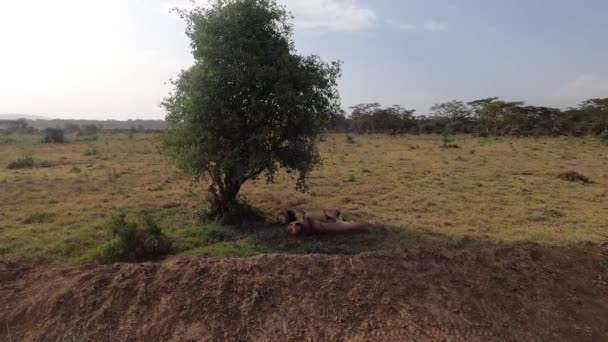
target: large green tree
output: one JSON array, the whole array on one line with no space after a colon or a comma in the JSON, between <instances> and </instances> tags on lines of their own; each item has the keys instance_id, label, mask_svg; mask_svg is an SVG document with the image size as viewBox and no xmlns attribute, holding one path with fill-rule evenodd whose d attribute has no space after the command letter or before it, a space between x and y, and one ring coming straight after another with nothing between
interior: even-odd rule
<instances>
[{"instance_id":1,"label":"large green tree","mask_svg":"<svg viewBox=\"0 0 608 342\"><path fill-rule=\"evenodd\" d=\"M179 12L187 24L186 32L191 41L194 65L180 74L173 82L174 90L162 104L167 113L168 129L164 141L167 151L181 169L188 173L197 181L208 181L210 196L217 214L221 216L235 204L242 185L263 175L270 182L281 167L296 176L298 189L305 189L307 177L319 160L317 141L332 114L339 112L339 95L337 89L337 79L340 75L340 62L325 63L317 56L303 56L296 53L292 36L291 16L273 0L215 0L206 6Z\"/></svg>"}]
</instances>

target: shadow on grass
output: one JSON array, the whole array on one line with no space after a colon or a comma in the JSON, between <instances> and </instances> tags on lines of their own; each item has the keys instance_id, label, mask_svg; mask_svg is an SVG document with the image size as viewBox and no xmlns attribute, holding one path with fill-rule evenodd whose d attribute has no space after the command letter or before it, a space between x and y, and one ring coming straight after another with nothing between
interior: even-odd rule
<instances>
[{"instance_id":1,"label":"shadow on grass","mask_svg":"<svg viewBox=\"0 0 608 342\"><path fill-rule=\"evenodd\" d=\"M355 254L363 252L385 250L423 246L435 246L439 245L461 247L480 244L483 242L473 238L460 236L446 236L428 231L394 227L383 225L371 225L369 234L342 235L304 236L296 237L289 235L284 227L278 226L273 226L257 229L250 239L250 243L268 252L285 253L310 253L333 254Z\"/></svg>"},{"instance_id":2,"label":"shadow on grass","mask_svg":"<svg viewBox=\"0 0 608 342\"><path fill-rule=\"evenodd\" d=\"M341 235L305 236L295 237L288 234L286 227L277 225L269 225L243 230L228 226L200 224L182 228L168 232L179 252L186 255L197 255L231 257L240 257L274 253L301 254L317 253L322 254L357 254L362 252L388 250L403 248L440 246L463 247L483 244L485 241L470 237L462 236L449 236L418 229L411 229L381 225L371 225L369 234Z\"/></svg>"}]
</instances>

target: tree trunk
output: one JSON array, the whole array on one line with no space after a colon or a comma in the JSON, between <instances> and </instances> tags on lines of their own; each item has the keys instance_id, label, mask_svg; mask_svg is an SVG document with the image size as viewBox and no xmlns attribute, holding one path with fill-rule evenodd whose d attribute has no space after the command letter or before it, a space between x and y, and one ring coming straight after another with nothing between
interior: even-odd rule
<instances>
[{"instance_id":1,"label":"tree trunk","mask_svg":"<svg viewBox=\"0 0 608 342\"><path fill-rule=\"evenodd\" d=\"M231 207L235 205L237 201L237 197L241 187L242 183L238 181L232 180L233 181L219 182L215 181L210 185L209 190L214 207L217 212L216 215L220 217L223 217Z\"/></svg>"}]
</instances>

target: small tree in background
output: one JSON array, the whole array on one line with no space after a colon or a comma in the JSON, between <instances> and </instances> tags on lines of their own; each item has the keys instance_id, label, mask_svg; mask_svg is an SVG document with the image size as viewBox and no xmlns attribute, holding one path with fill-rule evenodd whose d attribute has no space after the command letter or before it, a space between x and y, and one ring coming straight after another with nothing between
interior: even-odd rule
<instances>
[{"instance_id":1,"label":"small tree in background","mask_svg":"<svg viewBox=\"0 0 608 342\"><path fill-rule=\"evenodd\" d=\"M87 124L89 125L84 125L79 129L78 134L80 136L93 136L97 134L98 130L98 126L94 124Z\"/></svg>"},{"instance_id":2,"label":"small tree in background","mask_svg":"<svg viewBox=\"0 0 608 342\"><path fill-rule=\"evenodd\" d=\"M454 134L455 131L458 125L463 123L463 121L471 117L472 113L472 109L461 101L454 100L452 101L433 105L431 108L431 115L444 121L445 121L444 129L442 133L443 139L443 146L447 148L449 141L449 135Z\"/></svg>"},{"instance_id":3,"label":"small tree in background","mask_svg":"<svg viewBox=\"0 0 608 342\"><path fill-rule=\"evenodd\" d=\"M164 141L165 148L178 166L196 180L210 181L209 191L213 213L221 219L238 203L237 196L243 183L265 174L268 181L272 181L279 167L297 175L297 189L305 190L307 176L320 160L316 142L333 114L339 112L339 98L336 81L340 74L340 62L325 63L317 56L301 56L295 53L289 14L273 0L215 0L205 8L199 7L189 11L178 11L187 24L187 34L190 39L195 65L184 71L173 81L174 91L162 104L167 112L168 129Z\"/></svg>"},{"instance_id":4,"label":"small tree in background","mask_svg":"<svg viewBox=\"0 0 608 342\"><path fill-rule=\"evenodd\" d=\"M52 128L48 128L44 130L44 135L43 142L49 144L60 144L65 142L64 131L61 129Z\"/></svg>"}]
</instances>

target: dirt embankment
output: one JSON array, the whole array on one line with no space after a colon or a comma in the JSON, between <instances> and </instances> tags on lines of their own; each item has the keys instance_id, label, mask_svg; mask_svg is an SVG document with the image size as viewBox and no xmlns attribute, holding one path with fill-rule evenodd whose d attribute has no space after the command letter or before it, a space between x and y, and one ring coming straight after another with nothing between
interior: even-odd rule
<instances>
[{"instance_id":1,"label":"dirt embankment","mask_svg":"<svg viewBox=\"0 0 608 342\"><path fill-rule=\"evenodd\" d=\"M241 259L185 258L162 263L70 266L0 262L0 341L125 341L304 340L398 341L409 340L547 340L598 341L608 339L608 246L597 245L563 248L520 245L518 246L456 250L446 249L424 249L348 256L304 255L270 255Z\"/></svg>"}]
</instances>

